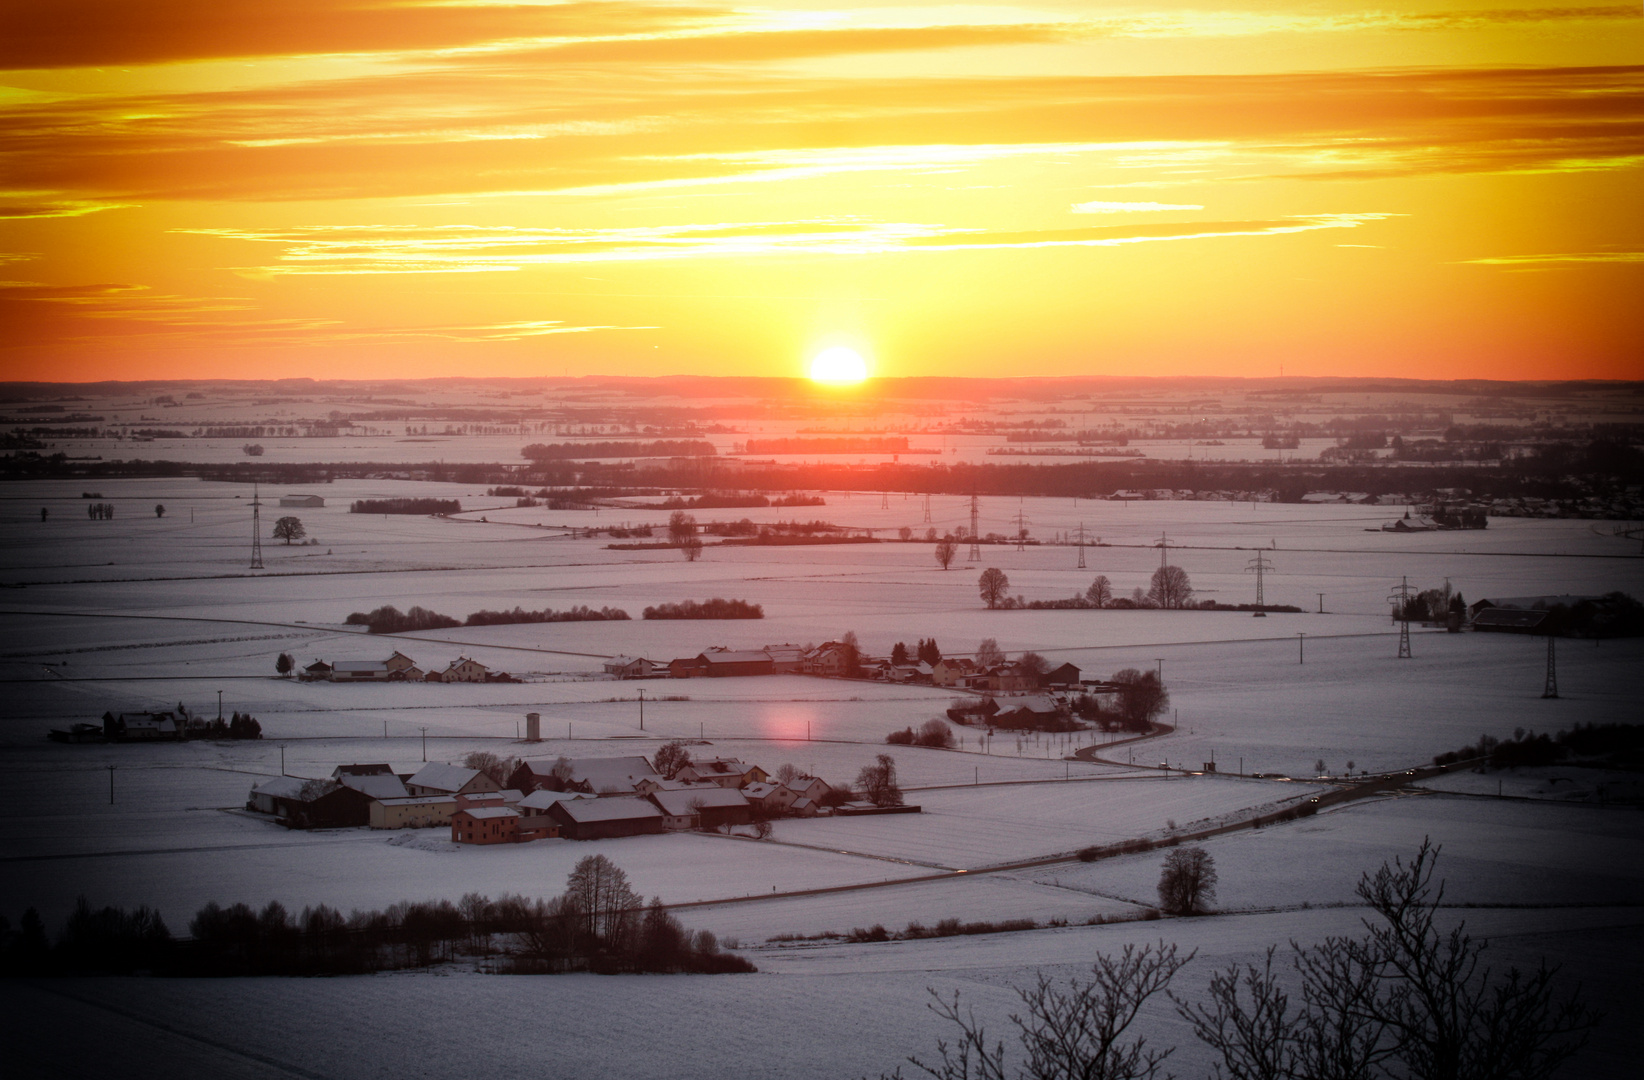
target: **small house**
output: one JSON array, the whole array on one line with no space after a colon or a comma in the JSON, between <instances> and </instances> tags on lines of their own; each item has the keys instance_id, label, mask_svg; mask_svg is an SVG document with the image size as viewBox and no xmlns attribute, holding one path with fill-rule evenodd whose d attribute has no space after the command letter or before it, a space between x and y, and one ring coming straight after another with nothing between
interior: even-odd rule
<instances>
[{"instance_id":1,"label":"small house","mask_svg":"<svg viewBox=\"0 0 1644 1080\"><path fill-rule=\"evenodd\" d=\"M302 669L300 678L307 681L317 681L324 680L328 681L332 678L333 667L322 660L318 660Z\"/></svg>"},{"instance_id":2,"label":"small house","mask_svg":"<svg viewBox=\"0 0 1644 1080\"><path fill-rule=\"evenodd\" d=\"M323 497L315 495L288 494L280 497L278 505L282 507L305 508L318 508L326 505Z\"/></svg>"},{"instance_id":3,"label":"small house","mask_svg":"<svg viewBox=\"0 0 1644 1080\"><path fill-rule=\"evenodd\" d=\"M618 679L648 678L659 665L645 658L620 655L603 662L603 667L606 673Z\"/></svg>"},{"instance_id":4,"label":"small house","mask_svg":"<svg viewBox=\"0 0 1644 1080\"><path fill-rule=\"evenodd\" d=\"M754 808L769 816L776 816L787 812L795 802L801 798L800 793L780 783L754 782L741 789L741 793Z\"/></svg>"},{"instance_id":5,"label":"small house","mask_svg":"<svg viewBox=\"0 0 1644 1080\"><path fill-rule=\"evenodd\" d=\"M1070 663L1064 663L1046 672L1041 678L1042 686L1068 688L1080 685L1080 668Z\"/></svg>"},{"instance_id":6,"label":"small house","mask_svg":"<svg viewBox=\"0 0 1644 1080\"><path fill-rule=\"evenodd\" d=\"M441 674L440 682L451 683L485 683L488 670L486 666L470 658L460 658L448 666Z\"/></svg>"},{"instance_id":7,"label":"small house","mask_svg":"<svg viewBox=\"0 0 1644 1080\"><path fill-rule=\"evenodd\" d=\"M453 842L475 844L516 843L520 816L518 811L509 807L498 805L458 809L451 818L451 838Z\"/></svg>"}]
</instances>

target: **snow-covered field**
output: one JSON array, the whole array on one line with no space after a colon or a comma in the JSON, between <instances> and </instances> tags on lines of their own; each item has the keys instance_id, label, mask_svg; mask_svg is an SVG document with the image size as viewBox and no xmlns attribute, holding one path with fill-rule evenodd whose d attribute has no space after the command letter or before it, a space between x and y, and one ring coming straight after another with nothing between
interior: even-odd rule
<instances>
[{"instance_id":1,"label":"snow-covered field","mask_svg":"<svg viewBox=\"0 0 1644 1080\"><path fill-rule=\"evenodd\" d=\"M97 481L117 519L87 520L79 482L12 483L0 505L0 585L0 657L0 915L35 905L54 923L81 893L95 904L155 904L177 932L206 900L364 907L468 892L556 894L577 857L607 853L645 895L688 904L683 921L740 939L766 975L723 979L500 979L461 975L157 985L134 998L116 983L85 982L0 1003L13 1018L91 1010L104 1038L157 1046L215 1076L452 1074L483 1044L488 1076L538 1075L552 1052L555 1076L704 1075L729 1063L771 1077L873 1074L931 1046L939 1029L923 1008L923 986L962 990L995 1018L1034 967L1073 970L1095 949L1164 935L1218 958L1255 956L1267 943L1351 930L1357 875L1434 837L1456 903L1529 905L1467 912L1471 925L1497 928L1511 957L1552 953L1611 993L1644 932L1638 810L1558 803L1575 783L1628 786L1628 776L1454 774L1426 783L1433 793L1355 802L1310 819L1211 839L1226 917L878 945L763 946L768 937L951 918L1065 920L1132 914L1153 901L1159 854L995 873L974 871L1238 814L1316 790L1313 784L1219 776L1159 780L1156 764L1295 777L1408 768L1488 734L1637 720L1644 642L1559 643L1560 699L1541 699L1545 645L1512 635L1415 633L1414 660L1398 660L1385 598L1404 576L1418 589L1450 582L1468 597L1644 589L1636 544L1581 521L1493 520L1488 531L1395 536L1373 531L1390 511L1346 506L984 499L982 529L1002 531L1019 508L1042 539L1080 526L1103 538L1079 570L1071 546L984 547L982 563L939 570L926 544L709 549L697 564L668 551L617 552L573 529L666 519L662 511L515 511L473 485L353 480L315 487L329 505L300 511L315 546L264 544L265 572L248 571L249 491L183 479ZM321 777L345 761L385 761L406 772L428 760L456 760L472 749L535 757L650 754L663 738L706 739L708 752L846 781L887 750L922 815L778 823L773 844L693 835L459 850L438 833L288 832L238 811L251 785L282 770ZM955 752L884 746L885 733L942 714L955 693L796 676L623 684L599 675L602 658L625 652L664 661L715 646L821 642L850 630L873 652L934 635L946 653L969 653L984 636L1097 674L1162 665L1177 731L1104 752L1123 767L1063 760L1091 737L996 738L985 754L971 729ZM1162 534L1201 594L1231 602L1254 598L1245 565L1259 547L1278 565L1265 591L1303 614L984 610L974 584L980 566L999 566L1027 598L1066 597L1103 572L1121 594L1148 582ZM48 728L177 703L211 714L222 705L257 715L267 738L243 745L62 746L43 739ZM273 678L274 658L378 659L397 647L431 667L465 654L526 679L521 684L341 686ZM341 625L347 614L393 603L462 617L481 608L622 606L632 621L464 628L381 639ZM923 531L920 500L828 491L826 507L700 512L698 518L822 519L890 535L904 525ZM762 621L644 622L645 605L716 595L762 603ZM348 514L350 499L416 494L461 498L462 520ZM352 1049L351 1031L367 1015L398 1048L367 1062ZM445 1035L425 1018L457 999L480 1020ZM270 1021L253 1027L222 1024L202 1002L227 1000ZM514 742L525 712L541 712L548 741L530 749ZM938 528L968 520L966 499L932 498ZM870 888L795 896L779 894L844 885ZM611 1037L641 1015L643 1037ZM1160 1037L1182 1036L1161 1011Z\"/></svg>"}]
</instances>

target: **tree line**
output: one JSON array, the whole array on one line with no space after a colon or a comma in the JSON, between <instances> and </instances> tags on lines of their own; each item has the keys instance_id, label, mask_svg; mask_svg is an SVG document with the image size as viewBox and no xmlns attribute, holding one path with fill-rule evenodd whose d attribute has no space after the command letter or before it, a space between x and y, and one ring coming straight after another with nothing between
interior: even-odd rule
<instances>
[{"instance_id":1,"label":"tree line","mask_svg":"<svg viewBox=\"0 0 1644 1080\"><path fill-rule=\"evenodd\" d=\"M476 960L483 969L507 973L616 972L742 973L757 970L747 959L723 951L710 931L689 931L655 898L648 904L630 887L625 873L604 856L594 855L578 861L561 896L546 899L507 895L494 899L472 892L457 901L403 902L346 915L327 905L308 906L295 916L276 900L258 910L240 902L226 907L209 902L190 919L188 939L174 938L158 912L143 905L130 912L116 907L93 908L82 896L54 939L35 909L27 909L16 928L0 916L0 975L44 976L147 973L183 977L219 976L355 974L428 966L466 959Z\"/></svg>"}]
</instances>

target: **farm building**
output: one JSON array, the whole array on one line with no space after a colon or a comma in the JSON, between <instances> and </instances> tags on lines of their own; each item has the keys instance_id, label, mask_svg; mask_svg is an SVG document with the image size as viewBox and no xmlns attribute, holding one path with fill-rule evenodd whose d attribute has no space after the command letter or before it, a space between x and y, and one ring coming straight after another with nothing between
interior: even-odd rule
<instances>
[{"instance_id":1,"label":"farm building","mask_svg":"<svg viewBox=\"0 0 1644 1080\"><path fill-rule=\"evenodd\" d=\"M662 779L643 755L630 757L565 759L569 782L587 785L592 794L630 794L636 791L639 783L647 779L657 781ZM561 786L553 779L553 770L560 759L535 759L522 762L509 778L509 786L528 793Z\"/></svg>"},{"instance_id":2,"label":"farm building","mask_svg":"<svg viewBox=\"0 0 1644 1080\"><path fill-rule=\"evenodd\" d=\"M389 678L389 669L385 661L339 661L332 665L331 681L342 682L385 681Z\"/></svg>"},{"instance_id":3,"label":"farm building","mask_svg":"<svg viewBox=\"0 0 1644 1080\"><path fill-rule=\"evenodd\" d=\"M673 779L687 783L710 783L725 788L738 789L749 783L769 781L769 775L758 765L750 766L737 759L715 759L694 761L678 770Z\"/></svg>"},{"instance_id":4,"label":"farm building","mask_svg":"<svg viewBox=\"0 0 1644 1080\"><path fill-rule=\"evenodd\" d=\"M463 793L500 790L500 785L483 772L445 763L427 763L405 782L409 795L452 795Z\"/></svg>"},{"instance_id":5,"label":"farm building","mask_svg":"<svg viewBox=\"0 0 1644 1080\"><path fill-rule=\"evenodd\" d=\"M104 731L106 738L135 741L178 740L183 737L183 727L173 712L121 714L117 717L110 714L104 715Z\"/></svg>"},{"instance_id":6,"label":"farm building","mask_svg":"<svg viewBox=\"0 0 1644 1080\"><path fill-rule=\"evenodd\" d=\"M487 681L488 671L486 666L470 658L460 658L452 663L442 672L429 672L425 681L433 681L449 683L482 683Z\"/></svg>"},{"instance_id":7,"label":"farm building","mask_svg":"<svg viewBox=\"0 0 1644 1080\"><path fill-rule=\"evenodd\" d=\"M620 655L604 662L603 667L605 672L619 679L646 678L661 666L645 658Z\"/></svg>"},{"instance_id":8,"label":"farm building","mask_svg":"<svg viewBox=\"0 0 1644 1080\"><path fill-rule=\"evenodd\" d=\"M776 815L787 812L792 805L802 797L798 792L780 783L754 782L741 789L741 793L755 808L768 815Z\"/></svg>"},{"instance_id":9,"label":"farm building","mask_svg":"<svg viewBox=\"0 0 1644 1080\"><path fill-rule=\"evenodd\" d=\"M805 652L802 646L789 643L764 646L762 651L771 658L773 672L781 674L801 672L803 668Z\"/></svg>"},{"instance_id":10,"label":"farm building","mask_svg":"<svg viewBox=\"0 0 1644 1080\"><path fill-rule=\"evenodd\" d=\"M325 501L323 497L315 495L286 494L279 499L279 506L284 507L317 508L325 506Z\"/></svg>"},{"instance_id":11,"label":"farm building","mask_svg":"<svg viewBox=\"0 0 1644 1080\"><path fill-rule=\"evenodd\" d=\"M1520 609L1501 607L1491 607L1479 611L1472 619L1472 627L1475 631L1517 633L1535 633L1547 620L1549 613L1546 609Z\"/></svg>"},{"instance_id":12,"label":"farm building","mask_svg":"<svg viewBox=\"0 0 1644 1080\"><path fill-rule=\"evenodd\" d=\"M398 798L375 799L371 802L368 813L368 824L374 829L424 828L449 824L456 809L456 799L449 794Z\"/></svg>"},{"instance_id":13,"label":"farm building","mask_svg":"<svg viewBox=\"0 0 1644 1080\"><path fill-rule=\"evenodd\" d=\"M773 673L773 662L771 657L763 651L738 651L713 649L700 654L696 659L705 666L708 677L719 677L768 675Z\"/></svg>"},{"instance_id":14,"label":"farm building","mask_svg":"<svg viewBox=\"0 0 1644 1080\"><path fill-rule=\"evenodd\" d=\"M647 796L665 814L664 829L679 830L697 828L716 828L721 826L747 824L752 818L752 809L747 798L738 790L705 787L697 790L659 791Z\"/></svg>"},{"instance_id":15,"label":"farm building","mask_svg":"<svg viewBox=\"0 0 1644 1080\"><path fill-rule=\"evenodd\" d=\"M669 675L673 678L688 678L703 677L707 675L708 671L706 663L699 657L673 659L668 665Z\"/></svg>"},{"instance_id":16,"label":"farm building","mask_svg":"<svg viewBox=\"0 0 1644 1080\"><path fill-rule=\"evenodd\" d=\"M301 796L304 786L311 781L297 777L281 776L263 782L252 787L248 801L248 807L261 813L276 814L279 810L277 800L281 798L295 798Z\"/></svg>"},{"instance_id":17,"label":"farm building","mask_svg":"<svg viewBox=\"0 0 1644 1080\"><path fill-rule=\"evenodd\" d=\"M660 833L664 831L664 813L653 803L641 797L620 797L558 801L548 809L548 816L560 826L560 835L573 840L588 840Z\"/></svg>"},{"instance_id":18,"label":"farm building","mask_svg":"<svg viewBox=\"0 0 1644 1080\"><path fill-rule=\"evenodd\" d=\"M318 660L304 668L300 677L305 680L313 681L320 680L331 680L333 673L333 667L322 660Z\"/></svg>"},{"instance_id":19,"label":"farm building","mask_svg":"<svg viewBox=\"0 0 1644 1080\"><path fill-rule=\"evenodd\" d=\"M479 806L457 810L451 818L451 838L453 842L476 844L514 843L517 839L520 813L511 807L498 806Z\"/></svg>"},{"instance_id":20,"label":"farm building","mask_svg":"<svg viewBox=\"0 0 1644 1080\"><path fill-rule=\"evenodd\" d=\"M280 776L253 788L249 800L250 808L273 813L291 828L343 827L360 826L368 823L371 800L361 792L326 779L306 779Z\"/></svg>"},{"instance_id":21,"label":"farm building","mask_svg":"<svg viewBox=\"0 0 1644 1080\"><path fill-rule=\"evenodd\" d=\"M386 763L351 763L337 766L333 771L332 778L339 780L345 776L394 775L392 767Z\"/></svg>"},{"instance_id":22,"label":"farm building","mask_svg":"<svg viewBox=\"0 0 1644 1080\"><path fill-rule=\"evenodd\" d=\"M1063 663L1045 673L1041 678L1041 684L1048 687L1077 687L1081 681L1081 673L1078 667L1070 663Z\"/></svg>"},{"instance_id":23,"label":"farm building","mask_svg":"<svg viewBox=\"0 0 1644 1080\"><path fill-rule=\"evenodd\" d=\"M336 781L347 787L360 792L372 800L406 798L410 793L402 780L394 773L361 775L347 774L335 777Z\"/></svg>"}]
</instances>

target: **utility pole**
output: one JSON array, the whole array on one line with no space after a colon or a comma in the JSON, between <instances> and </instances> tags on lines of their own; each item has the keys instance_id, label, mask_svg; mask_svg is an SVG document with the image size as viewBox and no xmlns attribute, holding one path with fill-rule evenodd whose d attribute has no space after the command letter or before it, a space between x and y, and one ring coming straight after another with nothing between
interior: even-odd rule
<instances>
[{"instance_id":1,"label":"utility pole","mask_svg":"<svg viewBox=\"0 0 1644 1080\"><path fill-rule=\"evenodd\" d=\"M106 766L109 773L109 804L113 806L115 801L114 784L114 772L117 767L115 764Z\"/></svg>"},{"instance_id":2,"label":"utility pole","mask_svg":"<svg viewBox=\"0 0 1644 1080\"><path fill-rule=\"evenodd\" d=\"M1156 663L1157 677L1160 685L1163 686L1162 669L1163 658L1156 658Z\"/></svg>"},{"instance_id":3,"label":"utility pole","mask_svg":"<svg viewBox=\"0 0 1644 1080\"><path fill-rule=\"evenodd\" d=\"M967 562L980 560L979 539L979 496L973 492L970 501L970 542Z\"/></svg>"},{"instance_id":4,"label":"utility pole","mask_svg":"<svg viewBox=\"0 0 1644 1080\"><path fill-rule=\"evenodd\" d=\"M1397 605L1395 616L1401 626L1397 658L1413 658L1410 643L1408 613L1409 589L1407 576L1401 578L1401 584L1396 592L1389 595L1388 600Z\"/></svg>"},{"instance_id":5,"label":"utility pole","mask_svg":"<svg viewBox=\"0 0 1644 1080\"><path fill-rule=\"evenodd\" d=\"M254 497L252 505L253 512L252 533L253 531L250 569L264 569L260 537L260 499L258 493L258 485L254 481Z\"/></svg>"},{"instance_id":6,"label":"utility pole","mask_svg":"<svg viewBox=\"0 0 1644 1080\"><path fill-rule=\"evenodd\" d=\"M639 727L642 732L644 729L644 690L640 687L639 694Z\"/></svg>"},{"instance_id":7,"label":"utility pole","mask_svg":"<svg viewBox=\"0 0 1644 1080\"><path fill-rule=\"evenodd\" d=\"M281 775L286 776L285 751L286 747L284 743L280 743L281 765Z\"/></svg>"},{"instance_id":8,"label":"utility pole","mask_svg":"<svg viewBox=\"0 0 1644 1080\"><path fill-rule=\"evenodd\" d=\"M217 692L218 700L217 720L222 720L222 699L223 691L219 689Z\"/></svg>"},{"instance_id":9,"label":"utility pole","mask_svg":"<svg viewBox=\"0 0 1644 1080\"><path fill-rule=\"evenodd\" d=\"M1324 595L1322 592L1317 594L1318 598L1318 613L1324 613L1323 600Z\"/></svg>"},{"instance_id":10,"label":"utility pole","mask_svg":"<svg viewBox=\"0 0 1644 1080\"><path fill-rule=\"evenodd\" d=\"M1555 657L1555 639L1553 634L1549 632L1547 636L1547 663L1543 699L1557 699L1559 695L1557 685Z\"/></svg>"},{"instance_id":11,"label":"utility pole","mask_svg":"<svg viewBox=\"0 0 1644 1080\"><path fill-rule=\"evenodd\" d=\"M420 728L421 733L422 747L422 759L425 764L427 762L426 743L426 734L428 729L425 725Z\"/></svg>"},{"instance_id":12,"label":"utility pole","mask_svg":"<svg viewBox=\"0 0 1644 1080\"><path fill-rule=\"evenodd\" d=\"M1305 664L1305 632L1298 632L1299 646L1299 652L1298 665Z\"/></svg>"}]
</instances>

